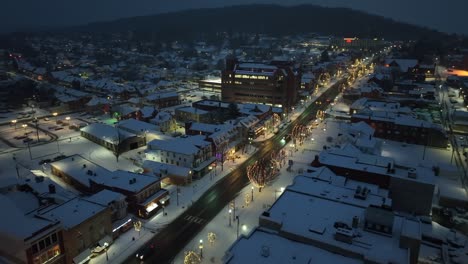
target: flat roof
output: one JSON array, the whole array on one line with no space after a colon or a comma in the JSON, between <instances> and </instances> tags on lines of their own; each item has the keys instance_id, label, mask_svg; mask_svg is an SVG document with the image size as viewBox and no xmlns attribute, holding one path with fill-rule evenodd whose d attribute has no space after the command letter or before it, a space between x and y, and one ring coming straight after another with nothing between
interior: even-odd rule
<instances>
[{"instance_id":1,"label":"flat roof","mask_svg":"<svg viewBox=\"0 0 468 264\"><path fill-rule=\"evenodd\" d=\"M404 219L398 216L394 216L393 228L391 237L372 232L366 231L363 226L366 209L363 204L356 206L355 203L349 203L327 197L320 197L304 193L298 192L294 189L303 188L297 183L288 187L268 211L270 216L260 216L266 218L281 225L280 232L293 234L309 240L315 241L339 248L344 251L350 251L361 255L361 259L368 259L380 263L407 263L409 254L408 250L399 248L399 238L401 231L401 227ZM336 240L334 236L336 232L334 225L335 222L344 222L351 226L352 220L355 216L359 218L359 226L351 231L360 235L353 238L350 244ZM305 180L299 184L304 184L308 179L313 184L313 180L305 177L300 177ZM316 232L318 227L321 232Z\"/></svg>"},{"instance_id":2,"label":"flat roof","mask_svg":"<svg viewBox=\"0 0 468 264\"><path fill-rule=\"evenodd\" d=\"M99 165L88 160L79 155L74 155L50 164L52 166L65 173L85 186L90 187L90 180L98 184L121 189L136 193L137 193L152 184L161 181L158 177L146 175L120 170L114 171L110 171L104 168ZM130 180L134 180L135 178L135 182L130 184Z\"/></svg>"},{"instance_id":3,"label":"flat roof","mask_svg":"<svg viewBox=\"0 0 468 264\"><path fill-rule=\"evenodd\" d=\"M65 229L70 229L93 217L97 214L107 209L107 207L91 202L78 198L73 199L57 206L53 206L38 210L38 214L41 216L51 220L60 221Z\"/></svg>"},{"instance_id":4,"label":"flat roof","mask_svg":"<svg viewBox=\"0 0 468 264\"><path fill-rule=\"evenodd\" d=\"M120 128L126 129L131 131L135 131L139 134L143 134L145 132L152 131L156 131L157 129L156 125L130 118L130 119L123 120L119 122L116 126Z\"/></svg>"},{"instance_id":5,"label":"flat roof","mask_svg":"<svg viewBox=\"0 0 468 264\"><path fill-rule=\"evenodd\" d=\"M96 123L92 123L80 129L80 131L90 134L98 138L100 138L109 143L114 144L118 143L119 139L119 136L121 141L136 136L135 134L122 130L106 124Z\"/></svg>"},{"instance_id":6,"label":"flat roof","mask_svg":"<svg viewBox=\"0 0 468 264\"><path fill-rule=\"evenodd\" d=\"M321 164L345 168L384 175L391 177L396 177L418 182L429 184L435 184L435 176L432 169L424 167L418 165L414 166L405 166L402 164L396 164L392 158L368 154L362 153L357 154L347 153L339 149L328 149L330 150L321 151L319 155L319 160ZM416 178L411 178L407 176L411 169L416 172ZM388 166L389 162L393 167L396 173L388 173Z\"/></svg>"},{"instance_id":7,"label":"flat roof","mask_svg":"<svg viewBox=\"0 0 468 264\"><path fill-rule=\"evenodd\" d=\"M264 229L258 228L253 231L249 236L243 236L230 247L225 256L225 263L230 264L240 264L249 263L264 264L307 263L335 263L352 264L363 263L359 260L350 258L324 250L314 246L290 240Z\"/></svg>"},{"instance_id":8,"label":"flat roof","mask_svg":"<svg viewBox=\"0 0 468 264\"><path fill-rule=\"evenodd\" d=\"M0 207L4 213L0 222L0 233L12 237L19 239L26 239L32 236L36 233L42 230L51 224L55 224L54 221L50 221L43 219L38 218L33 215L26 215L25 212L21 211L13 200L2 194L0 194Z\"/></svg>"}]
</instances>

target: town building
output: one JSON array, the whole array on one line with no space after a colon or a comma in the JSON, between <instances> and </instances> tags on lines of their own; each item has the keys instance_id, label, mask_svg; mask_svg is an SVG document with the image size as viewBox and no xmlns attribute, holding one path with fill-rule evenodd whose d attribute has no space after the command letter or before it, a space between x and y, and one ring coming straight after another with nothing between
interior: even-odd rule
<instances>
[{"instance_id":1,"label":"town building","mask_svg":"<svg viewBox=\"0 0 468 264\"><path fill-rule=\"evenodd\" d=\"M330 41L330 47L333 49L359 50L368 51L377 50L381 49L387 45L388 43L382 39L376 38L372 39L366 38L363 39L355 37L347 37L345 38L332 38Z\"/></svg>"},{"instance_id":2,"label":"town building","mask_svg":"<svg viewBox=\"0 0 468 264\"><path fill-rule=\"evenodd\" d=\"M60 205L51 205L37 210L37 215L44 219L51 221L59 221L62 226L63 248L66 253L65 258L65 263L82 263L90 258L92 254L92 250L98 246L103 247L110 245L112 242L112 229L111 212L108 207L97 204L79 198L75 198Z\"/></svg>"},{"instance_id":3,"label":"town building","mask_svg":"<svg viewBox=\"0 0 468 264\"><path fill-rule=\"evenodd\" d=\"M29 264L44 263L63 264L72 262L66 262L65 257L65 252L62 226L59 220L52 219L52 220L42 218L32 214L28 214L20 209L17 199L12 199L0 193L0 204L4 214L0 223L0 253L1 257L10 263L25 263Z\"/></svg>"},{"instance_id":4,"label":"town building","mask_svg":"<svg viewBox=\"0 0 468 264\"><path fill-rule=\"evenodd\" d=\"M105 124L98 123L94 123L80 129L81 133L81 136L112 151L112 152L120 154L124 152L144 146L146 143L145 136L137 136L137 135L126 131L122 129L118 128Z\"/></svg>"},{"instance_id":5,"label":"town building","mask_svg":"<svg viewBox=\"0 0 468 264\"><path fill-rule=\"evenodd\" d=\"M162 203L169 203L168 191L161 188L161 181L159 177L118 170L116 171L110 171L86 159L79 155L74 155L61 160L51 163L51 168L52 174L61 178L65 183L69 184L81 192L91 194L95 194L105 189L125 195L129 211L142 218L147 218L157 213L160 209ZM121 201L117 200L118 208L122 206Z\"/></svg>"},{"instance_id":6,"label":"town building","mask_svg":"<svg viewBox=\"0 0 468 264\"><path fill-rule=\"evenodd\" d=\"M221 96L223 101L241 103L253 103L268 104L273 106L282 107L287 113L296 103L298 98L297 94L300 88L301 74L292 62L273 62L269 64L255 63L241 63L235 58L226 58L226 68L222 72L222 87Z\"/></svg>"},{"instance_id":7,"label":"town building","mask_svg":"<svg viewBox=\"0 0 468 264\"><path fill-rule=\"evenodd\" d=\"M191 106L186 106L184 107L180 107L175 109L175 118L178 124L182 125L186 123L191 121L196 122L209 122L213 118L212 117L209 111L202 110Z\"/></svg>"},{"instance_id":8,"label":"town building","mask_svg":"<svg viewBox=\"0 0 468 264\"><path fill-rule=\"evenodd\" d=\"M149 160L190 168L193 172L193 178L199 178L208 172L211 164L216 161L216 157L213 155L211 142L205 140L207 136L200 135L195 136L187 136L165 140L156 139L149 142L146 152L146 158Z\"/></svg>"},{"instance_id":9,"label":"town building","mask_svg":"<svg viewBox=\"0 0 468 264\"><path fill-rule=\"evenodd\" d=\"M392 158L363 153L356 148L343 147L341 148L332 148L321 151L319 155L316 155L311 165L315 167L326 166L335 173L353 180L373 184L389 191L390 197L393 201L392 208L397 211L402 211L420 215L428 215L431 213L433 197L435 188L435 177L437 164L433 164L433 167L426 167L416 164L409 165L403 164L397 164Z\"/></svg>"},{"instance_id":10,"label":"town building","mask_svg":"<svg viewBox=\"0 0 468 264\"><path fill-rule=\"evenodd\" d=\"M418 119L412 115L400 113L398 109L379 111L366 108L359 111L352 110L351 122L359 122L363 121L370 125L375 131L375 136L381 138L414 144L444 148L446 148L448 144L448 137L444 128L439 124L435 124L426 120Z\"/></svg>"},{"instance_id":11,"label":"town building","mask_svg":"<svg viewBox=\"0 0 468 264\"><path fill-rule=\"evenodd\" d=\"M414 221L395 214L389 208L390 200L374 186L361 185L353 181L348 182L342 177L317 176L313 174L296 176L294 183L285 189L271 207L261 214L259 218L259 227L245 237L241 237L227 252L224 259L226 263L240 263L247 254L255 259L265 260L269 263L284 263L291 259L307 263L313 261L324 263L417 263L421 242L421 234L419 221ZM266 236L270 238L267 244L260 238ZM318 169L317 174L329 174ZM306 248L309 250L291 250L294 244L294 249ZM280 254L275 249L282 249ZM251 245L250 249L245 245Z\"/></svg>"},{"instance_id":12,"label":"town building","mask_svg":"<svg viewBox=\"0 0 468 264\"><path fill-rule=\"evenodd\" d=\"M143 173L156 176L161 178L162 183L167 184L180 185L184 185L188 184L192 182L192 172L190 168L165 163L156 161L149 160L145 160L142 165Z\"/></svg>"}]
</instances>

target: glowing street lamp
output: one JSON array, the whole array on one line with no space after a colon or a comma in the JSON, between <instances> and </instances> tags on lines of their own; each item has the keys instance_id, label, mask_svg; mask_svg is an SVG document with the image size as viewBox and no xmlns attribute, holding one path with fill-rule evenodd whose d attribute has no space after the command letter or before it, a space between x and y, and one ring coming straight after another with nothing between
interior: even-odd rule
<instances>
[{"instance_id":1,"label":"glowing street lamp","mask_svg":"<svg viewBox=\"0 0 468 264\"><path fill-rule=\"evenodd\" d=\"M70 119L70 117L68 116L65 118L68 122Z\"/></svg>"},{"instance_id":2,"label":"glowing street lamp","mask_svg":"<svg viewBox=\"0 0 468 264\"><path fill-rule=\"evenodd\" d=\"M162 203L163 215L164 217L165 215L165 201L164 200L160 203Z\"/></svg>"},{"instance_id":3,"label":"glowing street lamp","mask_svg":"<svg viewBox=\"0 0 468 264\"><path fill-rule=\"evenodd\" d=\"M232 211L230 208L228 212L229 212L229 226L231 226L231 219Z\"/></svg>"},{"instance_id":4,"label":"glowing street lamp","mask_svg":"<svg viewBox=\"0 0 468 264\"><path fill-rule=\"evenodd\" d=\"M15 127L15 131L17 128L16 123L17 125L17 120L15 119L16 120L12 120L11 122Z\"/></svg>"},{"instance_id":5,"label":"glowing street lamp","mask_svg":"<svg viewBox=\"0 0 468 264\"><path fill-rule=\"evenodd\" d=\"M200 253L200 257L203 258L203 241L204 240L200 239L199 244Z\"/></svg>"},{"instance_id":6,"label":"glowing street lamp","mask_svg":"<svg viewBox=\"0 0 468 264\"><path fill-rule=\"evenodd\" d=\"M251 200L253 203L254 199L254 188L252 185L251 190Z\"/></svg>"}]
</instances>

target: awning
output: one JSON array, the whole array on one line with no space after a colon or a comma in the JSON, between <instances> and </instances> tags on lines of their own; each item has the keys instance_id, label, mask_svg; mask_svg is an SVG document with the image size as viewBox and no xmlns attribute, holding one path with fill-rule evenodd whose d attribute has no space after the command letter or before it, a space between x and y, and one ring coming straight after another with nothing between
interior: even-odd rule
<instances>
[{"instance_id":1,"label":"awning","mask_svg":"<svg viewBox=\"0 0 468 264\"><path fill-rule=\"evenodd\" d=\"M90 249L86 249L75 257L73 259L73 263L76 264L82 264L87 263L90 259L91 254L91 250Z\"/></svg>"},{"instance_id":2,"label":"awning","mask_svg":"<svg viewBox=\"0 0 468 264\"><path fill-rule=\"evenodd\" d=\"M164 202L165 203L166 202L170 199L170 195L166 195L168 196L165 196L159 200L162 204Z\"/></svg>"},{"instance_id":3,"label":"awning","mask_svg":"<svg viewBox=\"0 0 468 264\"><path fill-rule=\"evenodd\" d=\"M162 189L160 190L151 196L147 198L144 202L140 203L140 205L146 208L149 204L151 204L153 201L158 200L163 197L167 195L168 193L169 192L165 189Z\"/></svg>"},{"instance_id":4,"label":"awning","mask_svg":"<svg viewBox=\"0 0 468 264\"><path fill-rule=\"evenodd\" d=\"M98 242L99 246L104 247L106 246L107 243L107 246L111 245L113 242L113 240L111 236L107 235L104 237Z\"/></svg>"},{"instance_id":5,"label":"awning","mask_svg":"<svg viewBox=\"0 0 468 264\"><path fill-rule=\"evenodd\" d=\"M216 160L216 157L213 157L203 162L198 166L195 168L192 169L195 171L200 171L202 170Z\"/></svg>"}]
</instances>

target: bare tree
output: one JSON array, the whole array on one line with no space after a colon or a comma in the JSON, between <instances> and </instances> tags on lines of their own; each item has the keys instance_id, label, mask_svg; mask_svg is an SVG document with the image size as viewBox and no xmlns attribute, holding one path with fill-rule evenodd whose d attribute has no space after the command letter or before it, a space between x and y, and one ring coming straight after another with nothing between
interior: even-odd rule
<instances>
[{"instance_id":1,"label":"bare tree","mask_svg":"<svg viewBox=\"0 0 468 264\"><path fill-rule=\"evenodd\" d=\"M255 187L259 188L259 192L261 192L261 189L266 186L269 182L275 178L278 172L277 162L272 159L268 160L264 159L255 162L255 163L247 167L247 175L250 181Z\"/></svg>"},{"instance_id":2,"label":"bare tree","mask_svg":"<svg viewBox=\"0 0 468 264\"><path fill-rule=\"evenodd\" d=\"M113 153L116 158L117 163L119 161L119 157L121 153L122 138L121 135L120 130L117 126L116 128L117 132L117 138L115 139L113 143L114 143Z\"/></svg>"}]
</instances>

